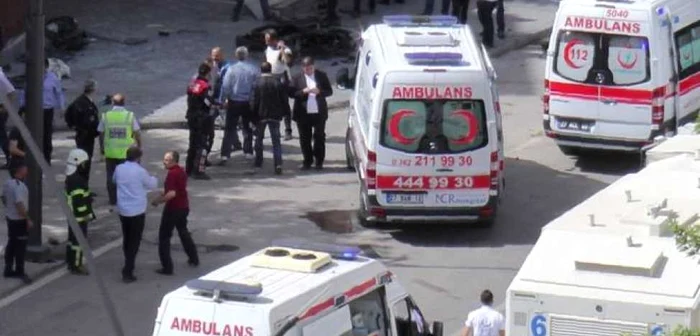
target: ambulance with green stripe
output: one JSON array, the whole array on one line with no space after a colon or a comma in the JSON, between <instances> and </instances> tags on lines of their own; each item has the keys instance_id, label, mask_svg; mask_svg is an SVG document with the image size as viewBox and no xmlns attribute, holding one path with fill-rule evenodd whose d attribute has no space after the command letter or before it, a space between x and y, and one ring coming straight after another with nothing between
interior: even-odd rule
<instances>
[{"instance_id":1,"label":"ambulance with green stripe","mask_svg":"<svg viewBox=\"0 0 700 336\"><path fill-rule=\"evenodd\" d=\"M582 149L608 150L634 152L645 151L661 139L675 135L679 127L694 120L700 107L700 0L562 0L559 5L549 43L545 70L543 127L546 135L553 140L565 154L580 154Z\"/></svg>"},{"instance_id":2,"label":"ambulance with green stripe","mask_svg":"<svg viewBox=\"0 0 700 336\"><path fill-rule=\"evenodd\" d=\"M442 322L427 323L415 302L398 281L397 277L377 260L361 256L361 250L353 247L314 243L297 240L273 241L273 246L261 250L194 280L165 295L158 310L152 336L184 336L201 335L224 336L443 336Z\"/></svg>"},{"instance_id":3,"label":"ambulance with green stripe","mask_svg":"<svg viewBox=\"0 0 700 336\"><path fill-rule=\"evenodd\" d=\"M399 15L384 17L384 23L371 26L364 31L357 56L354 91L349 111L346 138L346 155L348 167L356 170L360 182L359 201L359 216L363 224L452 222L470 224L491 224L495 218L499 201L504 189L504 159L502 126L495 72L485 48L475 40L469 26L457 23L456 18L448 16L415 17Z\"/></svg>"}]
</instances>

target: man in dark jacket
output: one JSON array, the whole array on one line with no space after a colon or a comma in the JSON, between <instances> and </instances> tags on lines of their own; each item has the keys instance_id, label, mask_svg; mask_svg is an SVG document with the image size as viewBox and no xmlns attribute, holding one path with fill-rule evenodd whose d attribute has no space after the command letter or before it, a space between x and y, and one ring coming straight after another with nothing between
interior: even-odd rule
<instances>
[{"instance_id":1,"label":"man in dark jacket","mask_svg":"<svg viewBox=\"0 0 700 336\"><path fill-rule=\"evenodd\" d=\"M188 123L189 133L189 144L186 163L186 173L196 179L209 180L209 176L205 174L206 160L208 154L206 149L207 135L206 128L211 106L215 102L210 92L211 87L208 80L211 68L208 64L203 63L199 66L197 78L190 83L187 90L187 107L186 118Z\"/></svg>"},{"instance_id":2,"label":"man in dark jacket","mask_svg":"<svg viewBox=\"0 0 700 336\"><path fill-rule=\"evenodd\" d=\"M84 92L69 105L65 114L65 121L69 128L75 130L75 140L77 148L81 149L88 154L88 159L85 164L85 168L81 169L81 173L86 180L89 181L91 162L93 155L95 140L100 134L97 130L99 123L99 112L94 100L94 95L96 91L96 83L91 80L86 80L84 88Z\"/></svg>"},{"instance_id":3,"label":"man in dark jacket","mask_svg":"<svg viewBox=\"0 0 700 336\"><path fill-rule=\"evenodd\" d=\"M328 116L328 107L326 98L334 94L327 73L314 68L314 60L310 57L305 57L302 61L303 71L294 77L292 83L294 100L293 111L293 120L297 123L301 148L304 159L301 169L306 170L311 168L315 158L315 165L316 169L322 169L325 156L325 126Z\"/></svg>"},{"instance_id":4,"label":"man in dark jacket","mask_svg":"<svg viewBox=\"0 0 700 336\"><path fill-rule=\"evenodd\" d=\"M257 80L253 88L251 100L252 110L258 117L258 124L256 128L255 151L255 167L258 168L262 167L263 158L262 154L265 129L269 127L273 150L273 154L275 170L276 174L282 174L282 155L280 127L280 123L289 112L289 108L287 91L285 85L272 75L272 65L267 62L263 62L261 66L261 75Z\"/></svg>"}]
</instances>

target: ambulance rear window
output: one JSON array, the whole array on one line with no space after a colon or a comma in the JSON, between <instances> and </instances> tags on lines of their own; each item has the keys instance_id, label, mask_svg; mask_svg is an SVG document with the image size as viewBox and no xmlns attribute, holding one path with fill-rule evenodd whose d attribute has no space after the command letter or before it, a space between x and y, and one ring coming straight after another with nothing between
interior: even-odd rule
<instances>
[{"instance_id":1,"label":"ambulance rear window","mask_svg":"<svg viewBox=\"0 0 700 336\"><path fill-rule=\"evenodd\" d=\"M434 154L457 153L474 150L485 146L488 142L484 104L482 100L389 100L385 103L380 144L388 148L408 153Z\"/></svg>"},{"instance_id":2,"label":"ambulance rear window","mask_svg":"<svg viewBox=\"0 0 700 336\"><path fill-rule=\"evenodd\" d=\"M572 81L590 84L619 85L633 85L645 82L650 79L649 45L648 38L635 36L596 33L562 30L558 37L556 53L554 60L554 71L560 76Z\"/></svg>"}]
</instances>

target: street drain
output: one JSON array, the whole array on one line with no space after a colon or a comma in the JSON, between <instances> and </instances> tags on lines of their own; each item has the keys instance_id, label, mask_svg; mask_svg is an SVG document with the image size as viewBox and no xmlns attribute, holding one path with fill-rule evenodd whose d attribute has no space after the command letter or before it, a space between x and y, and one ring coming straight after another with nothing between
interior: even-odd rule
<instances>
[{"instance_id":1,"label":"street drain","mask_svg":"<svg viewBox=\"0 0 700 336\"><path fill-rule=\"evenodd\" d=\"M307 219L314 223L322 230L328 232L341 234L354 232L353 217L355 216L355 212L351 210L328 210L330 211L312 212L307 212L306 215L299 217Z\"/></svg>"}]
</instances>

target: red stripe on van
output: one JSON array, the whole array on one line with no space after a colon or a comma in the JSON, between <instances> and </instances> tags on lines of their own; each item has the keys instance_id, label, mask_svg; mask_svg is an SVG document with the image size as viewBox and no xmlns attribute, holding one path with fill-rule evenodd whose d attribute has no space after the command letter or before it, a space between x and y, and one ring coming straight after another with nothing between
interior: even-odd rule
<instances>
[{"instance_id":1,"label":"red stripe on van","mask_svg":"<svg viewBox=\"0 0 700 336\"><path fill-rule=\"evenodd\" d=\"M680 95L684 95L695 89L699 88L700 86L700 72L697 73L692 75L680 81L679 86L679 93Z\"/></svg>"},{"instance_id":2,"label":"red stripe on van","mask_svg":"<svg viewBox=\"0 0 700 336\"><path fill-rule=\"evenodd\" d=\"M622 103L648 105L652 104L653 90L628 89L622 88L601 86L599 91L599 86L593 85L570 83L566 83L550 81L550 94L553 96L560 96L590 100L609 99Z\"/></svg>"},{"instance_id":3,"label":"red stripe on van","mask_svg":"<svg viewBox=\"0 0 700 336\"><path fill-rule=\"evenodd\" d=\"M485 189L489 188L491 184L490 175L467 176L393 176L382 175L377 177L377 188L385 190L416 190L420 191L429 190L446 190L479 189Z\"/></svg>"},{"instance_id":4,"label":"red stripe on van","mask_svg":"<svg viewBox=\"0 0 700 336\"><path fill-rule=\"evenodd\" d=\"M376 278L372 278L344 292L342 296L345 296L345 302L351 301L353 299L366 293L375 287L378 283ZM318 304L313 306L306 311L300 318L300 320L304 320L317 315L335 306L335 297L326 300Z\"/></svg>"}]
</instances>

